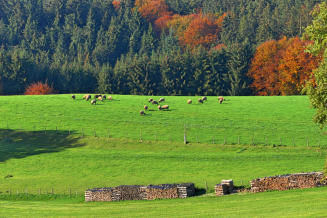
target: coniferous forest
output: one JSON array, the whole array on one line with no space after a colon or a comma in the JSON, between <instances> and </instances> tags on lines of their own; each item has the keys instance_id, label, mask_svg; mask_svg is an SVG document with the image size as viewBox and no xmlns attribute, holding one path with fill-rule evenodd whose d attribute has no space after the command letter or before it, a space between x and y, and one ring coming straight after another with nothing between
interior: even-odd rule
<instances>
[{"instance_id":1,"label":"coniferous forest","mask_svg":"<svg viewBox=\"0 0 327 218\"><path fill-rule=\"evenodd\" d=\"M23 94L29 85L40 81L51 85L57 93L70 93L103 92L127 94L162 95L268 95L300 94L303 81L309 79L312 71L319 61L319 57L312 57L305 53L305 46L310 43L303 36L304 30L313 21L310 13L319 0L146 0L0 0L0 95Z\"/></svg>"}]
</instances>

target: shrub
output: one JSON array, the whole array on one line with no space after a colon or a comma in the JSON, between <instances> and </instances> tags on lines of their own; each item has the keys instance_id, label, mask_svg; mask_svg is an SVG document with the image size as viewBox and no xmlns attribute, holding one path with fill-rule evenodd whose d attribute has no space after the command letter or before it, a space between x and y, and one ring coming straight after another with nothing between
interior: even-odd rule
<instances>
[{"instance_id":1,"label":"shrub","mask_svg":"<svg viewBox=\"0 0 327 218\"><path fill-rule=\"evenodd\" d=\"M29 85L26 89L24 94L27 95L43 95L50 94L54 93L54 89L46 83L38 82L37 82Z\"/></svg>"}]
</instances>

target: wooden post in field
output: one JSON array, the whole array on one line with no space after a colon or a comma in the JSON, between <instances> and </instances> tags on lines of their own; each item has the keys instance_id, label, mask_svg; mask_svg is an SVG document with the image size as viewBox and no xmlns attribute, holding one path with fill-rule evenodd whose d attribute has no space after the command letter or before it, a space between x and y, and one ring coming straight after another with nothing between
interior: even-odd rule
<instances>
[{"instance_id":1,"label":"wooden post in field","mask_svg":"<svg viewBox=\"0 0 327 218\"><path fill-rule=\"evenodd\" d=\"M309 147L309 140L307 136L307 147Z\"/></svg>"},{"instance_id":2,"label":"wooden post in field","mask_svg":"<svg viewBox=\"0 0 327 218\"><path fill-rule=\"evenodd\" d=\"M240 136L238 136L238 145L240 145Z\"/></svg>"},{"instance_id":3,"label":"wooden post in field","mask_svg":"<svg viewBox=\"0 0 327 218\"><path fill-rule=\"evenodd\" d=\"M142 129L140 129L140 140L139 140L142 144Z\"/></svg>"},{"instance_id":4,"label":"wooden post in field","mask_svg":"<svg viewBox=\"0 0 327 218\"><path fill-rule=\"evenodd\" d=\"M187 140L186 131L186 125L184 123L184 144L187 144Z\"/></svg>"},{"instance_id":5,"label":"wooden post in field","mask_svg":"<svg viewBox=\"0 0 327 218\"><path fill-rule=\"evenodd\" d=\"M94 129L93 128L94 132L94 137L96 137L96 130Z\"/></svg>"},{"instance_id":6,"label":"wooden post in field","mask_svg":"<svg viewBox=\"0 0 327 218\"><path fill-rule=\"evenodd\" d=\"M51 191L52 196L54 194L54 190L52 186Z\"/></svg>"},{"instance_id":7,"label":"wooden post in field","mask_svg":"<svg viewBox=\"0 0 327 218\"><path fill-rule=\"evenodd\" d=\"M108 127L108 138L110 138L110 131Z\"/></svg>"},{"instance_id":8,"label":"wooden post in field","mask_svg":"<svg viewBox=\"0 0 327 218\"><path fill-rule=\"evenodd\" d=\"M215 144L215 137L213 136L212 140L212 144Z\"/></svg>"},{"instance_id":9,"label":"wooden post in field","mask_svg":"<svg viewBox=\"0 0 327 218\"><path fill-rule=\"evenodd\" d=\"M207 181L205 181L205 186L206 191L207 193L208 189Z\"/></svg>"},{"instance_id":10,"label":"wooden post in field","mask_svg":"<svg viewBox=\"0 0 327 218\"><path fill-rule=\"evenodd\" d=\"M84 137L84 129L82 127L82 137Z\"/></svg>"},{"instance_id":11,"label":"wooden post in field","mask_svg":"<svg viewBox=\"0 0 327 218\"><path fill-rule=\"evenodd\" d=\"M69 188L69 196L71 199L71 188Z\"/></svg>"},{"instance_id":12,"label":"wooden post in field","mask_svg":"<svg viewBox=\"0 0 327 218\"><path fill-rule=\"evenodd\" d=\"M280 145L282 145L282 138L280 136Z\"/></svg>"},{"instance_id":13,"label":"wooden post in field","mask_svg":"<svg viewBox=\"0 0 327 218\"><path fill-rule=\"evenodd\" d=\"M44 134L46 134L46 127L44 127Z\"/></svg>"}]
</instances>

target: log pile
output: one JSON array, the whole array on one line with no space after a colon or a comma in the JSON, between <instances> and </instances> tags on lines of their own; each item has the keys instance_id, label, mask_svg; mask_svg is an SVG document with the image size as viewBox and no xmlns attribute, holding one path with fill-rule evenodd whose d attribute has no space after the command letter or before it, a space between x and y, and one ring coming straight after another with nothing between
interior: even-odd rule
<instances>
[{"instance_id":1,"label":"log pile","mask_svg":"<svg viewBox=\"0 0 327 218\"><path fill-rule=\"evenodd\" d=\"M234 189L233 180L222 180L221 183L216 185L215 188L215 192L216 196L221 196L233 193L234 191Z\"/></svg>"},{"instance_id":2,"label":"log pile","mask_svg":"<svg viewBox=\"0 0 327 218\"><path fill-rule=\"evenodd\" d=\"M183 184L173 184L151 185L146 186L134 185L124 185L111 188L96 188L85 191L85 201L109 201L132 200L148 200L161 199L180 198L184 198L195 195L195 188L193 183L185 183Z\"/></svg>"},{"instance_id":3,"label":"log pile","mask_svg":"<svg viewBox=\"0 0 327 218\"><path fill-rule=\"evenodd\" d=\"M144 186L132 185L122 185L114 188L117 198L116 200L142 200L146 199L146 190Z\"/></svg>"},{"instance_id":4,"label":"log pile","mask_svg":"<svg viewBox=\"0 0 327 218\"><path fill-rule=\"evenodd\" d=\"M195 187L193 183L186 183L178 185L177 186L179 198L186 198L190 196L194 196L195 194Z\"/></svg>"},{"instance_id":5,"label":"log pile","mask_svg":"<svg viewBox=\"0 0 327 218\"><path fill-rule=\"evenodd\" d=\"M114 201L115 197L114 193L114 189L112 188L93 188L95 189L90 189L85 192L85 201Z\"/></svg>"},{"instance_id":6,"label":"log pile","mask_svg":"<svg viewBox=\"0 0 327 218\"><path fill-rule=\"evenodd\" d=\"M147 200L162 199L170 199L177 198L179 197L178 192L177 185L165 184L161 184L163 185L151 185L147 186L146 190L147 196Z\"/></svg>"},{"instance_id":7,"label":"log pile","mask_svg":"<svg viewBox=\"0 0 327 218\"><path fill-rule=\"evenodd\" d=\"M250 182L251 186L251 192L262 192L270 190L280 190L278 191L300 188L308 188L317 187L323 185L324 185L324 180L326 179L323 174L324 173L318 172L313 172L311 173L304 173L290 174L271 177L260 178L253 180Z\"/></svg>"}]
</instances>

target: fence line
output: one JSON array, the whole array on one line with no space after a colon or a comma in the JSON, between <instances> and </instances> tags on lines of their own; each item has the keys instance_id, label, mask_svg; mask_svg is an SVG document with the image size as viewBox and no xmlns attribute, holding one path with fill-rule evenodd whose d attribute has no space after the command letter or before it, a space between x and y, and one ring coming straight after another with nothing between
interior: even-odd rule
<instances>
[{"instance_id":1,"label":"fence line","mask_svg":"<svg viewBox=\"0 0 327 218\"><path fill-rule=\"evenodd\" d=\"M82 127L78 129L67 126L63 127L55 126L49 127L51 126L34 125L32 126L33 134L37 133L45 135L51 133L59 135L73 135L82 137L86 136L90 136L108 138L123 138L137 140L142 143L144 140L151 141L165 141L191 143L200 143L230 145L251 145L294 146L321 147L327 147L327 136L324 136L315 132L315 134L310 136L299 131L296 132L297 137L293 136L294 132L289 137L289 132L281 133L281 130L269 131L257 131L253 130L247 131L235 131L235 127L230 129L216 125L214 129L208 128L195 128L191 125L185 123L185 124L174 128L164 127L161 129L150 126L147 129L145 124L141 127L134 126L134 128L120 129L115 126L107 126L107 128L102 129L98 129L91 127L86 128ZM9 128L8 130L21 130L27 132L21 124L16 126L7 124L5 126Z\"/></svg>"}]
</instances>

